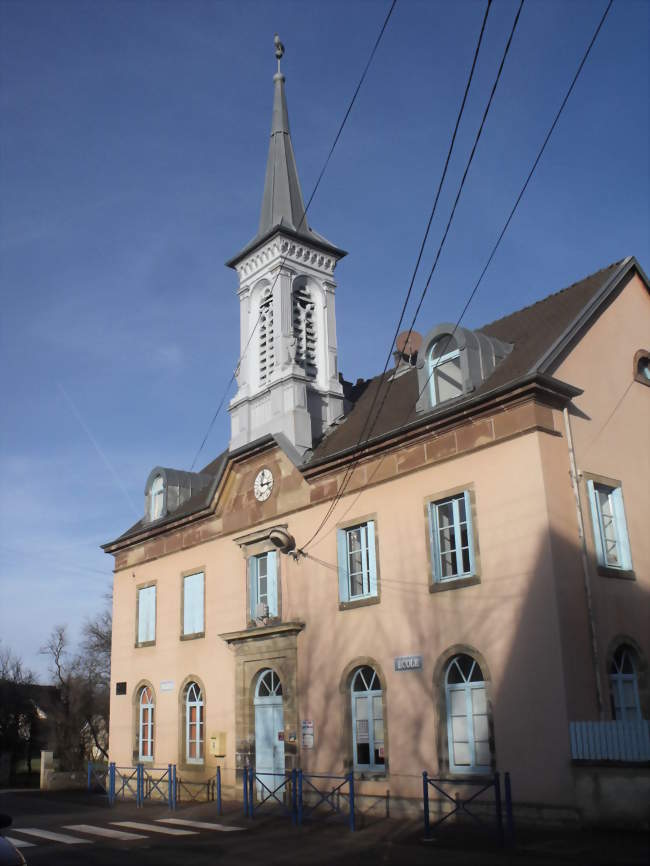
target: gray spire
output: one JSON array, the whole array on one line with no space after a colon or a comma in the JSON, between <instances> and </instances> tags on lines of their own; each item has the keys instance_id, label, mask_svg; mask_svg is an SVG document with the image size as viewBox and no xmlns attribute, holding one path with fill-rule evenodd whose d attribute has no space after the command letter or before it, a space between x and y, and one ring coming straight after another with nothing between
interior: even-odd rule
<instances>
[{"instance_id":1,"label":"gray spire","mask_svg":"<svg viewBox=\"0 0 650 866\"><path fill-rule=\"evenodd\" d=\"M270 140L258 236L266 235L275 226L282 225L308 237L310 233L304 214L304 204L290 134L283 75L278 71L274 76L274 97Z\"/></svg>"},{"instance_id":2,"label":"gray spire","mask_svg":"<svg viewBox=\"0 0 650 866\"><path fill-rule=\"evenodd\" d=\"M276 33L274 40L278 67L274 78L274 96L270 140L258 233L242 251L225 264L233 268L239 260L271 235L275 229L281 228L292 234L306 239L340 258L346 254L310 228L308 224L291 140L284 84L285 80L280 68L280 61L284 53L284 47Z\"/></svg>"}]
</instances>

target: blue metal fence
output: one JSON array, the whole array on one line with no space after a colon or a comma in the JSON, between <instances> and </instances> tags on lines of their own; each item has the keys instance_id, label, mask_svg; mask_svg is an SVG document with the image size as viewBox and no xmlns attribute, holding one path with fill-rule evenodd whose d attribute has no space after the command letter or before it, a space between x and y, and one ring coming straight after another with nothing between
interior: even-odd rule
<instances>
[{"instance_id":1,"label":"blue metal fence","mask_svg":"<svg viewBox=\"0 0 650 866\"><path fill-rule=\"evenodd\" d=\"M108 768L108 792L109 805L113 805L117 799L135 799L138 807L144 805L145 801L161 800L167 803L170 809L175 809L177 800L176 764L168 764L167 768L146 767L141 764L131 767L119 767L112 761ZM89 768L89 786L91 779L91 774Z\"/></svg>"},{"instance_id":2,"label":"blue metal fence","mask_svg":"<svg viewBox=\"0 0 650 866\"><path fill-rule=\"evenodd\" d=\"M289 818L294 825L301 825L305 820L330 818L337 815L346 821L351 831L355 831L355 805L354 778L352 773L341 776L321 774L307 774L300 770L293 769L284 773L256 773L252 766L244 769L242 776L244 813L246 817L253 818L261 811L274 810Z\"/></svg>"},{"instance_id":3,"label":"blue metal fence","mask_svg":"<svg viewBox=\"0 0 650 866\"><path fill-rule=\"evenodd\" d=\"M489 779L454 779L430 778L425 770L422 775L423 781L423 810L425 839L430 839L437 828L454 815L465 814L480 826L488 826L469 806L477 801L480 796L492 788L494 792L494 812L496 837L499 845L503 847L514 840L514 825L510 774L506 771L504 780L505 790L506 825L504 829L503 811L502 807L500 774L496 773ZM433 822L430 816L430 788L434 789L442 796L442 801L448 801L454 807ZM444 786L456 788L462 786L476 789L463 798L456 792L453 796Z\"/></svg>"}]
</instances>

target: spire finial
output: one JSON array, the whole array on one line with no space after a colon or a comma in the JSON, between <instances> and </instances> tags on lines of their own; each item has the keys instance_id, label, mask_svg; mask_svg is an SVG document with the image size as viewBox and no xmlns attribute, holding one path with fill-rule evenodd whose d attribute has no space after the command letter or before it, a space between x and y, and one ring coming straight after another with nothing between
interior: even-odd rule
<instances>
[{"instance_id":1,"label":"spire finial","mask_svg":"<svg viewBox=\"0 0 650 866\"><path fill-rule=\"evenodd\" d=\"M275 55L278 63L277 74L280 75L281 73L281 69L280 62L285 50L283 44L280 39L277 33L274 35Z\"/></svg>"}]
</instances>

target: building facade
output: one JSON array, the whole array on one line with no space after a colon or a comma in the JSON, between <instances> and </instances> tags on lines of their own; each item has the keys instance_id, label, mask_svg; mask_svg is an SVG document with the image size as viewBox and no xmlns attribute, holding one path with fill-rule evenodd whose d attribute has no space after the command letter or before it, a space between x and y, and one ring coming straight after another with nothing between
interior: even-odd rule
<instances>
[{"instance_id":1,"label":"building facade","mask_svg":"<svg viewBox=\"0 0 650 866\"><path fill-rule=\"evenodd\" d=\"M345 253L308 227L290 136L283 78L278 62L268 163L259 233L229 264L239 277L241 351L229 448L197 473L156 466L146 482L143 519L103 548L115 557L110 737L111 759L121 765L176 763L180 777L203 781L220 765L224 782L238 791L238 775L246 765L262 773L291 769L338 774L355 771L360 796L415 803L421 794L421 773L478 778L496 770L511 771L516 807L546 817L596 816L596 788L603 808L631 815L648 783L650 556L649 532L650 302L649 282L635 258L624 259L525 309L476 330L440 324L400 348L390 373L351 387L338 375L334 269ZM635 748L610 744L623 732ZM591 752L583 742L583 731L591 732Z\"/></svg>"}]
</instances>

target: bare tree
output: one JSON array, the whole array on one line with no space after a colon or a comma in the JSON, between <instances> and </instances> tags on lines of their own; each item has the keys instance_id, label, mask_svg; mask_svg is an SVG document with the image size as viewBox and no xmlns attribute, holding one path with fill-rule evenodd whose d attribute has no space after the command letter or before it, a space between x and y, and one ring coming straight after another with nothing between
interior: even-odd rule
<instances>
[{"instance_id":1,"label":"bare tree","mask_svg":"<svg viewBox=\"0 0 650 866\"><path fill-rule=\"evenodd\" d=\"M59 704L54 708L54 724L57 754L62 765L69 769L74 769L82 765L84 761L98 754L106 759L108 755L108 723L110 676L111 611L107 608L84 624L79 651L71 654L65 626L56 626L41 651L50 657L50 671L61 697Z\"/></svg>"},{"instance_id":2,"label":"bare tree","mask_svg":"<svg viewBox=\"0 0 650 866\"><path fill-rule=\"evenodd\" d=\"M38 720L37 708L30 692L30 687L34 682L34 674L22 664L22 660L0 641L0 752L7 756L4 773L13 778L15 774L16 762L23 757L30 763L32 735Z\"/></svg>"}]
</instances>

